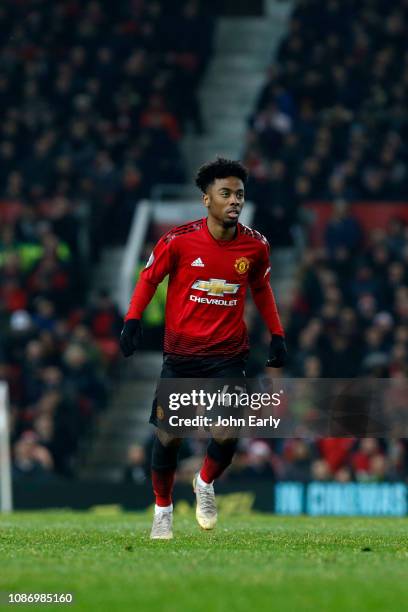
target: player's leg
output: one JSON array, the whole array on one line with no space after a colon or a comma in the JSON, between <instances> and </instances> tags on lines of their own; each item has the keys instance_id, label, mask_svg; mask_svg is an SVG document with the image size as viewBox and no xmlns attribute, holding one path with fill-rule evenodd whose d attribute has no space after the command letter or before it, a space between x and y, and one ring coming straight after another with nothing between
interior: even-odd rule
<instances>
[{"instance_id":1,"label":"player's leg","mask_svg":"<svg viewBox=\"0 0 408 612\"><path fill-rule=\"evenodd\" d=\"M175 474L177 466L178 453L182 440L172 436L163 430L157 429L152 451L152 482L155 499L155 507L153 524L151 534L151 539L171 539L173 536L172 530L173 514L172 496Z\"/></svg>"},{"instance_id":2,"label":"player's leg","mask_svg":"<svg viewBox=\"0 0 408 612\"><path fill-rule=\"evenodd\" d=\"M208 446L205 458L201 469L196 475L193 482L193 486L196 496L197 503L196 510L196 517L199 524L203 529L213 529L217 521L217 513L214 489L214 482L225 470L230 465L236 450L238 442L237 438L233 437L226 430L223 436L221 435L212 438ZM216 379L229 379L234 382L245 379L245 358L232 359L229 364L214 362L214 366L210 376Z\"/></svg>"},{"instance_id":3,"label":"player's leg","mask_svg":"<svg viewBox=\"0 0 408 612\"><path fill-rule=\"evenodd\" d=\"M196 475L193 484L197 502L196 511L196 517L199 524L203 529L213 529L217 521L217 513L214 489L214 482L225 470L231 463L232 459L237 447L238 440L235 438L227 439L211 439L207 449L206 455L201 469Z\"/></svg>"},{"instance_id":4,"label":"player's leg","mask_svg":"<svg viewBox=\"0 0 408 612\"><path fill-rule=\"evenodd\" d=\"M153 402L149 422L156 427L152 453L151 472L153 489L155 497L155 507L153 524L151 532L151 539L170 539L174 536L172 532L173 512L172 495L179 450L182 440L173 436L159 426L164 417L163 408L158 405L158 387ZM162 368L160 378L176 378L178 374L165 358Z\"/></svg>"},{"instance_id":5,"label":"player's leg","mask_svg":"<svg viewBox=\"0 0 408 612\"><path fill-rule=\"evenodd\" d=\"M200 482L207 484L212 484L225 470L231 463L237 447L238 439L236 438L223 439L219 438L213 438L208 445L207 450L202 467L199 473Z\"/></svg>"}]
</instances>

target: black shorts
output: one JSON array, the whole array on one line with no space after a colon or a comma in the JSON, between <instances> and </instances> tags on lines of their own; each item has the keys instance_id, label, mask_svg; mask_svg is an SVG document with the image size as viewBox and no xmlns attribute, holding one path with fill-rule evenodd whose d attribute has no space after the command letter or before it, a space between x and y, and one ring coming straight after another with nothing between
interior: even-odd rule
<instances>
[{"instance_id":1,"label":"black shorts","mask_svg":"<svg viewBox=\"0 0 408 612\"><path fill-rule=\"evenodd\" d=\"M246 377L245 369L248 356L248 352L238 356L229 358L225 357L205 357L207 358L193 357L189 358L166 354L164 356L160 378L209 378L220 379L224 378L239 379ZM157 408L157 389L156 389L149 421L153 425L158 426Z\"/></svg>"}]
</instances>

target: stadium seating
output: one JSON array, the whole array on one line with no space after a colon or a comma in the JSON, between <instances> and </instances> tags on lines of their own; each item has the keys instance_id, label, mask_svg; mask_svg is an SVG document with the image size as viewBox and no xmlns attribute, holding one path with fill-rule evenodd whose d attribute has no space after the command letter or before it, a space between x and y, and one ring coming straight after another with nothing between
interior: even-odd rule
<instances>
[{"instance_id":1,"label":"stadium seating","mask_svg":"<svg viewBox=\"0 0 408 612\"><path fill-rule=\"evenodd\" d=\"M290 244L291 238L288 228L298 216L299 206L311 200L397 201L406 199L408 181L405 143L407 136L406 112L408 91L407 71L408 67L407 43L405 33L408 18L406 3L388 3L381 0L300 0L295 4L287 35L282 41L269 69L268 76L250 119L245 158L253 176L248 195L258 204L258 223L276 244Z\"/></svg>"},{"instance_id":2,"label":"stadium seating","mask_svg":"<svg viewBox=\"0 0 408 612\"><path fill-rule=\"evenodd\" d=\"M148 195L156 183L178 183L184 181L184 166L179 144L185 129L203 130L196 90L210 58L213 22L194 0L170 6L164 1L127 0L123 2L42 1L31 3L6 1L0 8L1 50L0 103L0 377L10 382L12 413L12 439L14 446L14 469L16 478L52 478L54 473L73 475L77 469L79 441L91 432L97 414L104 409L116 371L120 318L108 295L101 294L89 299L90 272L104 245L124 242L138 199Z\"/></svg>"},{"instance_id":3,"label":"stadium seating","mask_svg":"<svg viewBox=\"0 0 408 612\"><path fill-rule=\"evenodd\" d=\"M291 228L294 222L302 222L304 206L314 201L323 201L319 210L328 209L314 229L314 245L303 254L299 285L286 325L290 359L288 374L299 377L351 377L364 373L382 377L408 376L408 233L406 225L406 204L398 208L394 203L406 199L408 177L405 142L407 135L407 40L404 34L408 18L407 3L388 3L381 0L298 0L289 23L289 30L270 66L267 79L250 120L245 158L252 174L249 195L258 205L257 224L277 247L292 244ZM317 443L297 440L273 444L268 461L274 465L276 476L281 478L329 480L406 478L408 457L406 441L351 440L333 439ZM373 205L363 202L383 202L382 215L374 214ZM354 215L347 202L362 202Z\"/></svg>"}]
</instances>

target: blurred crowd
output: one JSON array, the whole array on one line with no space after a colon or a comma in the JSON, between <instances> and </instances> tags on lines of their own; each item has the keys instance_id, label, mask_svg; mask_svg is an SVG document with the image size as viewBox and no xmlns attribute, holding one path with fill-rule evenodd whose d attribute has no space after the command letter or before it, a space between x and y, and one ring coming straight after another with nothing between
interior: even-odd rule
<instances>
[{"instance_id":1,"label":"blurred crowd","mask_svg":"<svg viewBox=\"0 0 408 612\"><path fill-rule=\"evenodd\" d=\"M222 479L232 481L244 478L247 482L284 480L301 482L316 481L334 481L343 483L354 481L365 482L406 481L408 468L408 445L406 440L383 440L368 437L363 439L347 438L323 438L319 440L299 439L242 439L230 468L223 474ZM140 484L150 481L150 468L151 438L145 446L133 445L129 448L127 465L123 475L124 481ZM198 440L184 440L176 480L190 484L196 472L201 468L207 442Z\"/></svg>"},{"instance_id":2,"label":"blurred crowd","mask_svg":"<svg viewBox=\"0 0 408 612\"><path fill-rule=\"evenodd\" d=\"M34 476L38 479L51 479L54 473L70 477L76 474L79 460L80 443L91 435L97 417L104 409L113 383L118 356L118 337L121 326L121 319L109 296L103 293L97 294L88 306L79 306L69 311L59 308L58 302L53 300L50 277L45 274L41 288L22 292L26 294L25 306L9 312L3 308L0 312L1 333L0 352L0 379L9 382L10 400L10 425L14 464L13 475L16 480ZM25 276L20 272L17 283L23 278L29 286L31 277L35 275L35 270Z\"/></svg>"},{"instance_id":3,"label":"blurred crowd","mask_svg":"<svg viewBox=\"0 0 408 612\"><path fill-rule=\"evenodd\" d=\"M333 204L333 215L325 230L325 244L323 248L309 249L304 253L303 262L299 271L298 287L286 330L290 357L287 374L295 377L316 378L352 378L356 376L403 379L408 379L408 228L399 218L391 218L387 227L374 229L366 235L343 201ZM400 477L405 481L408 473L408 446L406 440L341 439L321 440L315 447L315 458L311 465L314 479L320 474L338 479L357 477L363 471L363 477L393 478ZM293 441L295 453L286 455L290 463L296 456L298 447L306 449L305 443Z\"/></svg>"},{"instance_id":4,"label":"blurred crowd","mask_svg":"<svg viewBox=\"0 0 408 612\"><path fill-rule=\"evenodd\" d=\"M7 0L0 5L0 198L7 201L19 201L27 208L37 208L46 200L52 205L55 199L64 199L66 206L73 214L82 202L90 219L91 242L95 255L106 242L121 241L126 235L137 201L148 194L156 183L181 183L184 178L184 166L179 145L184 130L192 128L199 132L204 129L197 97L197 87L211 56L213 20L203 12L198 0L187 0L169 4L162 0L123 0L116 2L65 0L59 3L48 0Z\"/></svg>"},{"instance_id":5,"label":"blurred crowd","mask_svg":"<svg viewBox=\"0 0 408 612\"><path fill-rule=\"evenodd\" d=\"M53 474L75 475L78 465L82 440L91 433L97 415L105 408L116 372L121 319L110 297L104 291L89 298L93 267L103 246L124 241L138 200L148 194L156 183L183 182L184 166L179 144L185 130L204 131L196 90L211 55L213 22L197 0L187 0L170 5L163 0L120 0L116 2L65 0L7 0L0 7L0 378L9 382L11 398L11 426L15 478L52 478Z\"/></svg>"},{"instance_id":6,"label":"blurred crowd","mask_svg":"<svg viewBox=\"0 0 408 612\"><path fill-rule=\"evenodd\" d=\"M290 227L304 202L312 200L396 201L405 199L408 185L407 152L408 123L406 110L408 106L408 1L389 2L385 0L297 0L289 24L288 33L280 44L250 121L245 154L245 159L252 176L248 196L258 204L257 224L274 244L291 244Z\"/></svg>"},{"instance_id":7,"label":"blurred crowd","mask_svg":"<svg viewBox=\"0 0 408 612\"><path fill-rule=\"evenodd\" d=\"M299 273L299 288L293 304L290 319L286 328L291 357L288 369L291 375L299 377L341 377L346 378L366 373L381 377L408 376L408 227L398 218L391 219L387 227L374 229L366 237L357 221L348 210L344 203L333 204L334 213L326 228L324 248L308 249L304 254Z\"/></svg>"}]
</instances>

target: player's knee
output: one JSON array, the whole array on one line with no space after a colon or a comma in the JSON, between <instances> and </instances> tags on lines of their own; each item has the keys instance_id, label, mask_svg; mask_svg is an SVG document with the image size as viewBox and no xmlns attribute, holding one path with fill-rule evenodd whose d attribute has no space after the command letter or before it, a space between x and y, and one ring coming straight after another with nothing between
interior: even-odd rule
<instances>
[{"instance_id":1,"label":"player's knee","mask_svg":"<svg viewBox=\"0 0 408 612\"><path fill-rule=\"evenodd\" d=\"M156 434L156 439L160 439L159 440L164 447L175 447L179 448L180 447L182 442L182 438L179 438L172 435L163 430L157 429Z\"/></svg>"},{"instance_id":2,"label":"player's knee","mask_svg":"<svg viewBox=\"0 0 408 612\"><path fill-rule=\"evenodd\" d=\"M238 443L238 439L234 438L230 438L228 439L211 439L207 449L207 454L213 459L219 463L226 466L230 464L235 453L237 448Z\"/></svg>"}]
</instances>

